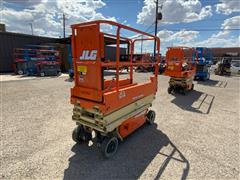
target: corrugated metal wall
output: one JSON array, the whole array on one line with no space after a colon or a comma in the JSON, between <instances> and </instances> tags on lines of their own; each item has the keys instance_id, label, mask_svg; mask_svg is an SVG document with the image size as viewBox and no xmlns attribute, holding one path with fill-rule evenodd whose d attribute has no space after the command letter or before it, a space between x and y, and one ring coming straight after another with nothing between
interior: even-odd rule
<instances>
[{"instance_id":1,"label":"corrugated metal wall","mask_svg":"<svg viewBox=\"0 0 240 180\"><path fill-rule=\"evenodd\" d=\"M210 49L212 52L214 57L224 57L226 54L231 53L236 54L237 57L240 57L240 47L233 47L227 48L228 47L224 48L210 48Z\"/></svg>"},{"instance_id":2,"label":"corrugated metal wall","mask_svg":"<svg viewBox=\"0 0 240 180\"><path fill-rule=\"evenodd\" d=\"M0 32L0 72L12 72L13 70L13 66L12 68L13 62L13 49L16 48L23 47L24 45L31 44L50 43L54 43L58 41L58 39L52 38L42 37L38 36L34 36L22 34L6 32Z\"/></svg>"},{"instance_id":3,"label":"corrugated metal wall","mask_svg":"<svg viewBox=\"0 0 240 180\"><path fill-rule=\"evenodd\" d=\"M116 61L116 47L106 46L105 47L105 53L104 51L105 58L106 60L115 61ZM125 48L120 48L120 55L124 55L128 53L125 52L128 50Z\"/></svg>"}]
</instances>

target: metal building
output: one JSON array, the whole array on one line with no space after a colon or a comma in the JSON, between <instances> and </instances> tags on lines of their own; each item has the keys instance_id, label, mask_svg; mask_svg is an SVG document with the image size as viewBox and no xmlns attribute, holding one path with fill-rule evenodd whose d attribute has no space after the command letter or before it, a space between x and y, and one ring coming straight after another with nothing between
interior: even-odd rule
<instances>
[{"instance_id":1,"label":"metal building","mask_svg":"<svg viewBox=\"0 0 240 180\"><path fill-rule=\"evenodd\" d=\"M0 32L0 73L5 72L12 72L13 70L13 59L14 61L13 53L13 49L16 48L23 47L24 45L31 44L51 43L55 43L60 39L55 38L51 38L45 37L35 36L24 34L15 33L9 32Z\"/></svg>"}]
</instances>

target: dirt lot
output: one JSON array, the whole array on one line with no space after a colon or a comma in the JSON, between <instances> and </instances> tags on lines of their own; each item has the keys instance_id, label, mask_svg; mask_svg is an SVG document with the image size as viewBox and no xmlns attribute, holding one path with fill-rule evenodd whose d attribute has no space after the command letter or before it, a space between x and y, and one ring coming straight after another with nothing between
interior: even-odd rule
<instances>
[{"instance_id":1,"label":"dirt lot","mask_svg":"<svg viewBox=\"0 0 240 180\"><path fill-rule=\"evenodd\" d=\"M76 145L71 138L71 133L75 125L71 118L72 106L69 102L70 89L72 82L67 81L67 77L29 79L18 81L9 81L1 82L1 129L0 133L1 143L0 149L1 157L0 179L134 179L138 178L149 179L239 179L239 100L239 77L222 77L212 75L210 82L195 82L195 90L185 96L167 94L168 77L159 76L159 91L153 105L153 109L157 111L156 125L143 127L129 137L121 144L117 153L112 159L104 160L96 146ZM145 77L145 73L140 73L139 77Z\"/></svg>"}]
</instances>

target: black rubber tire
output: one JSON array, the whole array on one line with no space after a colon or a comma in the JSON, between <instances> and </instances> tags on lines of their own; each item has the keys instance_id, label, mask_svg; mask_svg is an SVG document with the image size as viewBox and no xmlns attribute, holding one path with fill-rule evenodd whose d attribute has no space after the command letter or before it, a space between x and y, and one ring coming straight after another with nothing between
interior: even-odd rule
<instances>
[{"instance_id":1,"label":"black rubber tire","mask_svg":"<svg viewBox=\"0 0 240 180\"><path fill-rule=\"evenodd\" d=\"M61 71L58 71L57 74L57 76L61 76L62 72L61 74Z\"/></svg>"},{"instance_id":2,"label":"black rubber tire","mask_svg":"<svg viewBox=\"0 0 240 180\"><path fill-rule=\"evenodd\" d=\"M194 90L194 84L192 84L191 90Z\"/></svg>"},{"instance_id":3,"label":"black rubber tire","mask_svg":"<svg viewBox=\"0 0 240 180\"><path fill-rule=\"evenodd\" d=\"M18 70L18 74L21 75L23 75L23 73L24 75L23 70Z\"/></svg>"},{"instance_id":4,"label":"black rubber tire","mask_svg":"<svg viewBox=\"0 0 240 180\"><path fill-rule=\"evenodd\" d=\"M101 144L101 151L104 157L106 158L110 158L117 152L118 146L118 141L117 137L113 136L114 137L105 137L102 143Z\"/></svg>"},{"instance_id":5,"label":"black rubber tire","mask_svg":"<svg viewBox=\"0 0 240 180\"><path fill-rule=\"evenodd\" d=\"M187 92L187 89L186 88L182 88L181 90L181 94L185 96Z\"/></svg>"},{"instance_id":6,"label":"black rubber tire","mask_svg":"<svg viewBox=\"0 0 240 180\"><path fill-rule=\"evenodd\" d=\"M69 73L69 77L73 79L74 77L74 73Z\"/></svg>"},{"instance_id":7,"label":"black rubber tire","mask_svg":"<svg viewBox=\"0 0 240 180\"><path fill-rule=\"evenodd\" d=\"M151 110L150 109L146 115L146 119L147 123L151 125L154 124L155 119L156 115L155 111Z\"/></svg>"},{"instance_id":8,"label":"black rubber tire","mask_svg":"<svg viewBox=\"0 0 240 180\"><path fill-rule=\"evenodd\" d=\"M169 88L168 86L168 94L171 94L173 90L174 89L170 86Z\"/></svg>"},{"instance_id":9,"label":"black rubber tire","mask_svg":"<svg viewBox=\"0 0 240 180\"><path fill-rule=\"evenodd\" d=\"M72 133L72 137L73 141L77 142L75 143L81 143L85 141L82 139L82 137L84 130L82 126L78 126L76 127L75 127Z\"/></svg>"},{"instance_id":10,"label":"black rubber tire","mask_svg":"<svg viewBox=\"0 0 240 180\"><path fill-rule=\"evenodd\" d=\"M208 73L207 80L211 79L210 78L210 73Z\"/></svg>"},{"instance_id":11,"label":"black rubber tire","mask_svg":"<svg viewBox=\"0 0 240 180\"><path fill-rule=\"evenodd\" d=\"M40 74L41 77L44 77L45 75L44 71L43 73L42 71Z\"/></svg>"}]
</instances>

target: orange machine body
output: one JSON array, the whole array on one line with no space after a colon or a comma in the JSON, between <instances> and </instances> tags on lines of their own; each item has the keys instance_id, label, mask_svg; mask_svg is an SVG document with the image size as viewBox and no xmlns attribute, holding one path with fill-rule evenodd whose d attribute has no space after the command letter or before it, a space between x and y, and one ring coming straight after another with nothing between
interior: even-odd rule
<instances>
[{"instance_id":1,"label":"orange machine body","mask_svg":"<svg viewBox=\"0 0 240 180\"><path fill-rule=\"evenodd\" d=\"M157 92L158 72L158 65L160 61L160 42L159 38L152 35L115 22L102 20L96 21L72 25L72 52L74 71L74 85L71 89L71 103L75 105L80 104L81 108L91 112L96 111L103 116L108 115L124 107L145 97L153 95ZM143 65L143 62L133 62L135 41L147 41L151 40L156 40L157 45L156 51L155 62L144 62L144 65L148 65L155 66L154 74L150 77L149 81L141 83L134 83L133 78L133 66ZM143 124L146 119L145 115L148 109L144 109L140 114L127 118L118 128L120 136L125 137ZM131 39L120 36L120 30L124 29L144 35L145 39L140 38ZM105 45L114 45L116 48L116 56L114 60L110 60L106 58ZM120 44L128 44L128 52L127 57L130 58L126 61L120 61L121 54L120 53ZM114 66L116 70L116 77L111 80L104 79L104 70L108 69L110 66L111 70ZM100 25L105 24L116 27L116 34L109 34L101 32ZM129 77L121 79L119 74L122 67L129 67Z\"/></svg>"},{"instance_id":2,"label":"orange machine body","mask_svg":"<svg viewBox=\"0 0 240 180\"><path fill-rule=\"evenodd\" d=\"M195 66L196 53L194 49L193 48L179 47L169 47L166 53L166 69L164 74L171 77L178 78L189 78L194 76L196 72L196 64Z\"/></svg>"},{"instance_id":3,"label":"orange machine body","mask_svg":"<svg viewBox=\"0 0 240 180\"><path fill-rule=\"evenodd\" d=\"M136 115L128 119L121 124L118 128L119 133L122 138L125 138L126 137L140 127L146 122L146 116L147 110L143 111Z\"/></svg>"}]
</instances>

